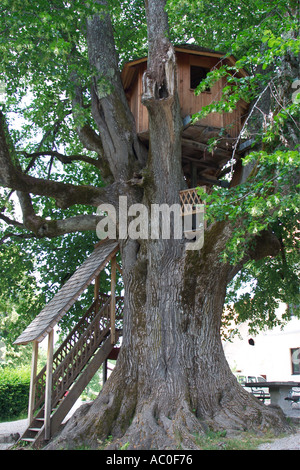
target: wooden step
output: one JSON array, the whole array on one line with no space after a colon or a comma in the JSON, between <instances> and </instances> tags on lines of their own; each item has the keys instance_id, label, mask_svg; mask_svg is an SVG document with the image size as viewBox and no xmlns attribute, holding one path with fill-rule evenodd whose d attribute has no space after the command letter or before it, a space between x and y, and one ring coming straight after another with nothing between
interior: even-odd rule
<instances>
[{"instance_id":1,"label":"wooden step","mask_svg":"<svg viewBox=\"0 0 300 470\"><path fill-rule=\"evenodd\" d=\"M35 428L31 427L33 428L28 428L28 431L38 432L41 431L42 428Z\"/></svg>"},{"instance_id":2,"label":"wooden step","mask_svg":"<svg viewBox=\"0 0 300 470\"><path fill-rule=\"evenodd\" d=\"M23 441L29 442L33 442L37 439L33 438L27 438L25 437L20 439Z\"/></svg>"}]
</instances>

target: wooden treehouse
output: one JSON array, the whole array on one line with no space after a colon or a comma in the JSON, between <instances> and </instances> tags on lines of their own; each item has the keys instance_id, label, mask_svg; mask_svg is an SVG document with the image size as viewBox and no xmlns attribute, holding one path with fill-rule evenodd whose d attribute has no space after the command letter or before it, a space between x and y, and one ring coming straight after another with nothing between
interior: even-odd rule
<instances>
[{"instance_id":1,"label":"wooden treehouse","mask_svg":"<svg viewBox=\"0 0 300 470\"><path fill-rule=\"evenodd\" d=\"M224 60L224 54L192 45L175 47L177 63L177 75L178 91L183 122L182 145L182 165L188 189L198 186L205 186L209 189L213 184L223 185L219 178L224 175L223 168L231 160L233 146L241 130L247 116L248 104L241 100L234 112L221 114L217 113L212 113L195 124L191 124L191 117L205 106L220 98L227 79L223 77L209 89L195 97L195 89L211 70L224 64L234 65L236 61L232 55ZM142 78L147 66L147 57L126 63L122 72L123 84L131 110L135 118L137 130L139 137L147 145L149 141L148 122L148 110L141 102L142 94ZM209 148L208 139L217 138L219 142L212 152ZM240 70L237 77L246 76L245 70Z\"/></svg>"}]
</instances>

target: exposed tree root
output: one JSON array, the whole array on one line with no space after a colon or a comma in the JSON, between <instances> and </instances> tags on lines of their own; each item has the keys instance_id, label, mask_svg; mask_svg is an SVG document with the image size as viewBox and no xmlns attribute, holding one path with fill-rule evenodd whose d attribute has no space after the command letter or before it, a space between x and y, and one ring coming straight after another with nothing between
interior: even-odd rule
<instances>
[{"instance_id":1,"label":"exposed tree root","mask_svg":"<svg viewBox=\"0 0 300 470\"><path fill-rule=\"evenodd\" d=\"M209 430L243 431L250 430L258 432L265 432L270 429L275 433L291 430L280 409L264 405L243 390L238 393L234 402L220 404L219 409L209 416L196 416L185 399L178 400L175 413L174 409L174 402L170 400L170 407L166 406L166 397L150 396L142 403L136 404L136 394L129 394L125 387L121 394L106 387L101 395L91 404L83 405L73 416L59 435L48 444L46 450L63 449L75 449L84 445L94 448L102 448L107 445L106 449L118 450L125 446L129 450L173 450L179 449L197 450L197 435L201 435Z\"/></svg>"}]
</instances>

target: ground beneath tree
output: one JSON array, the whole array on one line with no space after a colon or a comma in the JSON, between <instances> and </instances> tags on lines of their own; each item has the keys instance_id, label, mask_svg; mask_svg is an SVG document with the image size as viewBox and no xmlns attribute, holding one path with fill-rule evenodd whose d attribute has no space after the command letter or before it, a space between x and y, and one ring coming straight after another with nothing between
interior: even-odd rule
<instances>
[{"instance_id":1,"label":"ground beneath tree","mask_svg":"<svg viewBox=\"0 0 300 470\"><path fill-rule=\"evenodd\" d=\"M7 450L10 446L14 444L19 437L24 433L28 426L28 419L23 419L14 421L0 423L0 450ZM66 417L64 421L65 423L73 414L83 403L80 398L74 405Z\"/></svg>"},{"instance_id":2,"label":"ground beneath tree","mask_svg":"<svg viewBox=\"0 0 300 470\"><path fill-rule=\"evenodd\" d=\"M277 439L270 443L260 444L262 445L258 446L258 450L300 450L300 424L297 429L297 432L286 437L281 438Z\"/></svg>"},{"instance_id":3,"label":"ground beneath tree","mask_svg":"<svg viewBox=\"0 0 300 470\"><path fill-rule=\"evenodd\" d=\"M19 436L26 430L28 421L24 419L10 422L6 422L0 423L0 450L7 450L11 445L15 443Z\"/></svg>"},{"instance_id":4,"label":"ground beneath tree","mask_svg":"<svg viewBox=\"0 0 300 470\"><path fill-rule=\"evenodd\" d=\"M27 426L27 419L9 422L0 423L0 450L8 450L15 442L19 435L21 435L25 430ZM296 428L296 432L285 437L279 438L274 439L272 442L259 445L257 449L260 450L300 450L300 423Z\"/></svg>"}]
</instances>

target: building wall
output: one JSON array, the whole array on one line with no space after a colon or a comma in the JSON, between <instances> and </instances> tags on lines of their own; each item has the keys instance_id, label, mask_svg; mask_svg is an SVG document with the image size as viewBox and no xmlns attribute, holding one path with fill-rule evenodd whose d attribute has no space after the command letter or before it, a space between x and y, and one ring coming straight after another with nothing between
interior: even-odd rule
<instances>
[{"instance_id":1,"label":"building wall","mask_svg":"<svg viewBox=\"0 0 300 470\"><path fill-rule=\"evenodd\" d=\"M279 326L271 330L264 331L255 336L249 335L248 328L246 323L242 324L239 329L241 335L241 339L236 336L232 343L228 341L222 343L226 357L232 370L247 375L264 375L270 381L291 381L300 382L300 374L292 374L291 349L300 348L300 319L293 318L282 330ZM248 341L250 338L254 341L254 345L250 345Z\"/></svg>"}]
</instances>

